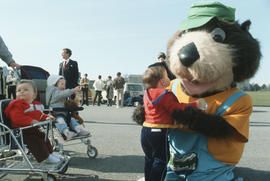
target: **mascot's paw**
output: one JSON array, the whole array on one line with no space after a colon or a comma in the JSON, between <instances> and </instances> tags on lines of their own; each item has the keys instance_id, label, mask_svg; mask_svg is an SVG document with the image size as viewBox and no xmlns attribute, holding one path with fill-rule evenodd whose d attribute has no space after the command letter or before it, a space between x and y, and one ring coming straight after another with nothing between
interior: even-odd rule
<instances>
[{"instance_id":1,"label":"mascot's paw","mask_svg":"<svg viewBox=\"0 0 270 181\"><path fill-rule=\"evenodd\" d=\"M132 115L133 122L134 120L137 124L142 125L145 120L145 115L144 106L139 104L135 109Z\"/></svg>"},{"instance_id":2,"label":"mascot's paw","mask_svg":"<svg viewBox=\"0 0 270 181\"><path fill-rule=\"evenodd\" d=\"M192 111L193 108L188 106L189 107L186 107L185 111L178 109L174 110L174 113L173 111L172 116L176 122L180 123L186 126L190 124L193 120Z\"/></svg>"},{"instance_id":3,"label":"mascot's paw","mask_svg":"<svg viewBox=\"0 0 270 181\"><path fill-rule=\"evenodd\" d=\"M209 137L222 138L231 135L235 130L230 124L226 122L226 120L221 117L216 115L208 114L200 110L195 109L191 107L186 107L185 111L179 110L175 110L172 115L175 120L183 125L188 128L202 133Z\"/></svg>"}]
</instances>

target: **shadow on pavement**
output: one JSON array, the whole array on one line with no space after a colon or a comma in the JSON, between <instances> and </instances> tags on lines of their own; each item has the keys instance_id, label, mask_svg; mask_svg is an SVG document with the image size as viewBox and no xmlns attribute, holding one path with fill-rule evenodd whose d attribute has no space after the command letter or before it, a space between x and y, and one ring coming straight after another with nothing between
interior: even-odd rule
<instances>
[{"instance_id":1,"label":"shadow on pavement","mask_svg":"<svg viewBox=\"0 0 270 181\"><path fill-rule=\"evenodd\" d=\"M85 169L93 170L94 171L105 172L110 173L108 172L121 173L143 173L144 157L142 156L131 155L119 156L105 156L105 154L103 159L102 156L101 156L94 159L90 159L83 157L72 157L70 167L74 168Z\"/></svg>"},{"instance_id":2,"label":"shadow on pavement","mask_svg":"<svg viewBox=\"0 0 270 181\"><path fill-rule=\"evenodd\" d=\"M87 174L88 175L80 174L68 174L60 175L54 174L56 177L57 181L72 181L76 180L81 181L116 181L118 180L106 179L101 179L97 177L99 176L95 175L91 175ZM30 176L27 178L23 180L25 181L39 181L41 180L41 176L39 175L34 175L35 178L34 179L32 175L30 178Z\"/></svg>"},{"instance_id":3,"label":"shadow on pavement","mask_svg":"<svg viewBox=\"0 0 270 181\"><path fill-rule=\"evenodd\" d=\"M75 174L66 174L62 176L59 180L64 181L72 181L76 180L81 181L116 181L118 180L106 179L102 179L100 178L96 175L91 175Z\"/></svg>"},{"instance_id":4,"label":"shadow on pavement","mask_svg":"<svg viewBox=\"0 0 270 181\"><path fill-rule=\"evenodd\" d=\"M270 122L262 122L250 121L250 126L259 126L257 127L261 126L265 127L266 126L270 126Z\"/></svg>"},{"instance_id":5,"label":"shadow on pavement","mask_svg":"<svg viewBox=\"0 0 270 181\"><path fill-rule=\"evenodd\" d=\"M234 171L234 172L236 176L244 178L244 181L270 181L270 171L256 170L248 168L242 167L236 167Z\"/></svg>"},{"instance_id":6,"label":"shadow on pavement","mask_svg":"<svg viewBox=\"0 0 270 181\"><path fill-rule=\"evenodd\" d=\"M85 123L89 123L93 124L91 123L98 124L102 124L117 125L138 125L134 122L130 123L125 123L113 122L109 122L95 121L84 121Z\"/></svg>"},{"instance_id":7,"label":"shadow on pavement","mask_svg":"<svg viewBox=\"0 0 270 181\"><path fill-rule=\"evenodd\" d=\"M254 113L264 113L269 111L265 111L263 110L264 111L259 110L253 110Z\"/></svg>"}]
</instances>

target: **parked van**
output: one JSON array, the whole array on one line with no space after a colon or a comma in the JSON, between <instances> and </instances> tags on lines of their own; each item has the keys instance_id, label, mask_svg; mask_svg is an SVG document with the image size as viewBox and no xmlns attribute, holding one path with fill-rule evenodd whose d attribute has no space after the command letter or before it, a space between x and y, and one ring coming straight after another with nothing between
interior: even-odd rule
<instances>
[{"instance_id":1,"label":"parked van","mask_svg":"<svg viewBox=\"0 0 270 181\"><path fill-rule=\"evenodd\" d=\"M132 97L137 97L135 96L143 95L144 93L143 85L140 83L133 83L127 82L126 84L125 82L124 89L124 95L127 94L131 95L129 96Z\"/></svg>"}]
</instances>

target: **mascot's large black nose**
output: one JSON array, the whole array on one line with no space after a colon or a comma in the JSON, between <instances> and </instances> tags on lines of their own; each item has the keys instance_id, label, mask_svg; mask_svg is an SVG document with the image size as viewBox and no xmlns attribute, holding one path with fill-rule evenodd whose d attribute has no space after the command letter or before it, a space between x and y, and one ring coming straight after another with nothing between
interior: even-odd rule
<instances>
[{"instance_id":1,"label":"mascot's large black nose","mask_svg":"<svg viewBox=\"0 0 270 181\"><path fill-rule=\"evenodd\" d=\"M185 46L179 51L178 56L183 65L187 67L191 66L194 62L200 58L200 56L197 50L197 49L196 45L192 42L193 43L190 43Z\"/></svg>"}]
</instances>

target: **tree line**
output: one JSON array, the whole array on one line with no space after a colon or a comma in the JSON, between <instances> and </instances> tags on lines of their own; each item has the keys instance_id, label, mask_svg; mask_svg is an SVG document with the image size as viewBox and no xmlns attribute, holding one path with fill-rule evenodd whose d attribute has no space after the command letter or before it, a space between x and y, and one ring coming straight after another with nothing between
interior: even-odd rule
<instances>
[{"instance_id":1,"label":"tree line","mask_svg":"<svg viewBox=\"0 0 270 181\"><path fill-rule=\"evenodd\" d=\"M242 90L247 91L270 91L270 84L266 85L267 84L263 84L260 86L259 84L255 83L250 84L250 82L248 85L241 87Z\"/></svg>"}]
</instances>

